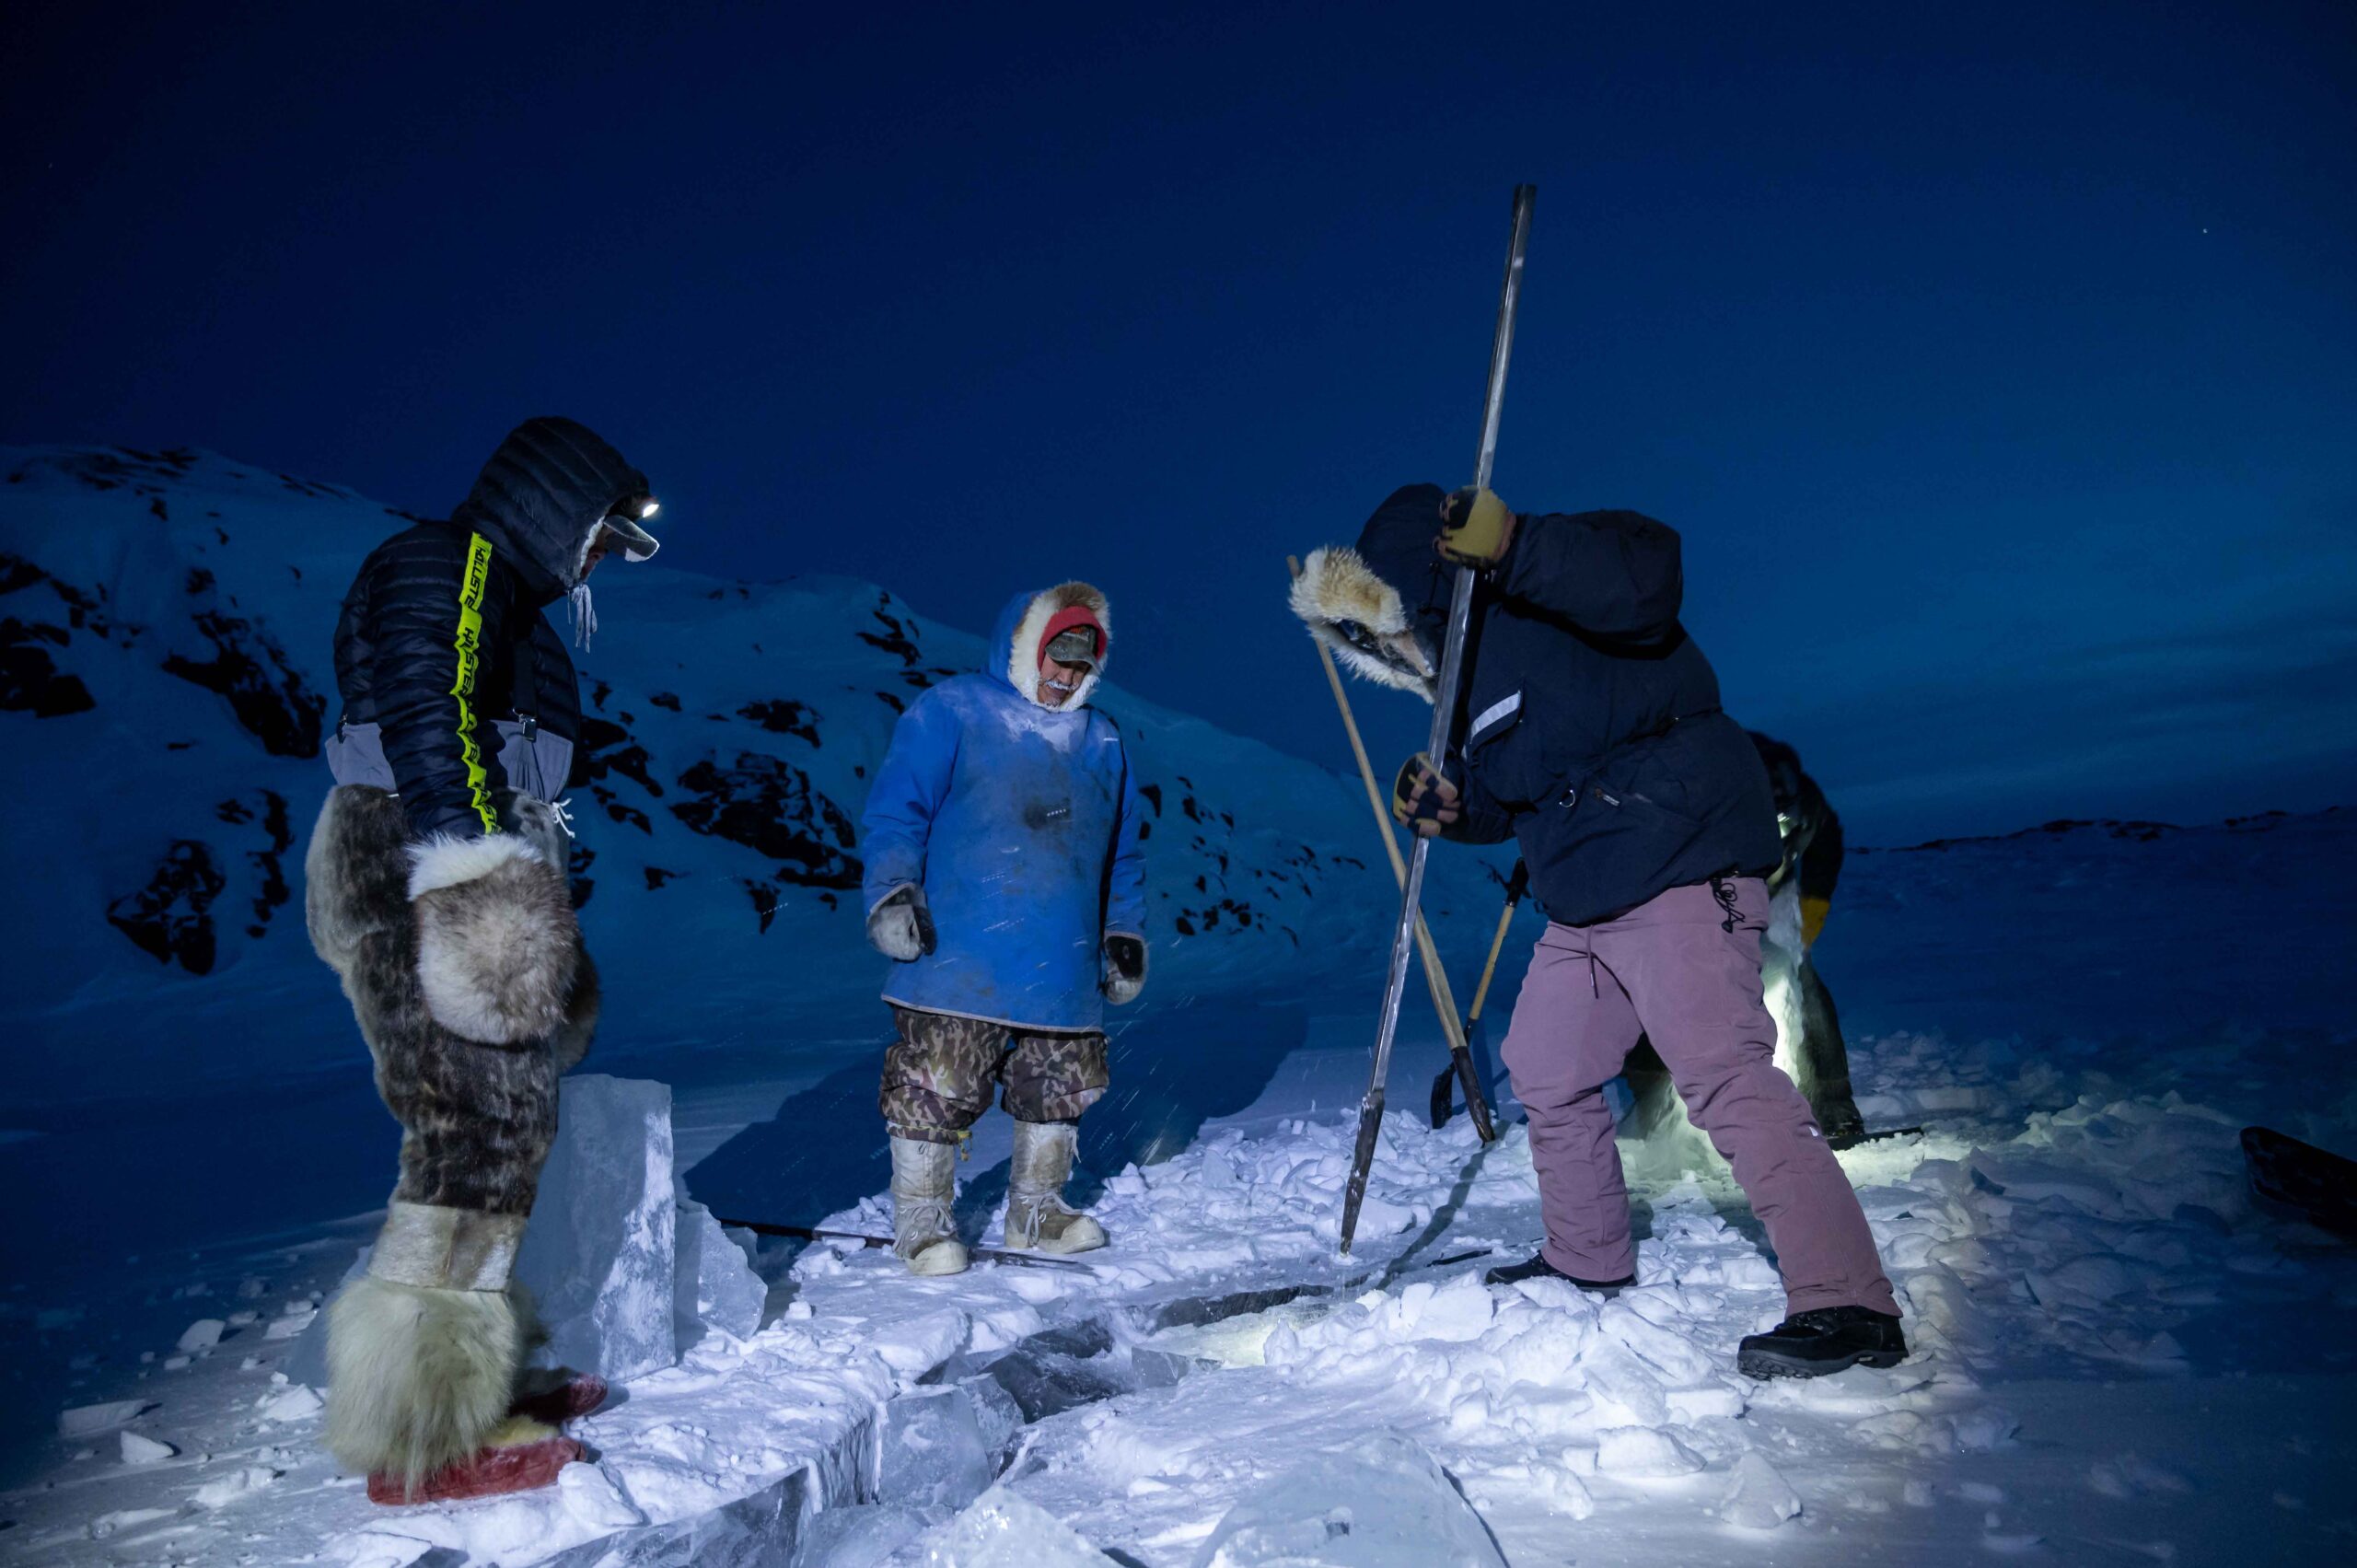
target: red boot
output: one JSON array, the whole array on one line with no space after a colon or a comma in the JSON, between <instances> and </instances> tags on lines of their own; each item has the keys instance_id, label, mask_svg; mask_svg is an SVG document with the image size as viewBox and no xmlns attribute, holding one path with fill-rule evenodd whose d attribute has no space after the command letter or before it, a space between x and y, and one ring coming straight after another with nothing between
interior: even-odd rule
<instances>
[{"instance_id":1,"label":"red boot","mask_svg":"<svg viewBox=\"0 0 2357 1568\"><path fill-rule=\"evenodd\" d=\"M511 1417L473 1456L438 1469L410 1487L390 1472L374 1472L367 1477L366 1491L371 1502L389 1505L464 1500L529 1491L553 1483L564 1465L587 1458L583 1446L534 1421Z\"/></svg>"},{"instance_id":2,"label":"red boot","mask_svg":"<svg viewBox=\"0 0 2357 1568\"><path fill-rule=\"evenodd\" d=\"M602 1405L609 1394L609 1386L603 1378L588 1374L572 1374L555 1387L518 1395L511 1404L509 1413L554 1427L591 1413Z\"/></svg>"}]
</instances>

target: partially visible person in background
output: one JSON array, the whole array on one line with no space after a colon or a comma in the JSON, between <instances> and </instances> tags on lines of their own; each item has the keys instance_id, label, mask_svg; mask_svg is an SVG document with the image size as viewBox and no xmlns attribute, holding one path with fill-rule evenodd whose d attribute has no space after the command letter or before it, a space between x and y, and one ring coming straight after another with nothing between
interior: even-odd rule
<instances>
[{"instance_id":1,"label":"partially visible person in background","mask_svg":"<svg viewBox=\"0 0 2357 1568\"><path fill-rule=\"evenodd\" d=\"M1755 731L1750 736L1767 770L1778 816L1783 857L1770 877L1772 912L1763 951L1768 1000L1781 1029L1778 1060L1808 1099L1829 1143L1839 1150L1859 1142L1866 1132L1853 1098L1846 1050L1834 1002L1812 958L1840 878L1845 853L1840 819L1793 747Z\"/></svg>"},{"instance_id":2,"label":"partially visible person in background","mask_svg":"<svg viewBox=\"0 0 2357 1568\"><path fill-rule=\"evenodd\" d=\"M1841 1150L1862 1142L1867 1133L1853 1097L1845 1045L1833 999L1810 956L1839 880L1844 852L1841 824L1817 782L1804 771L1794 748L1757 732L1748 732L1769 776L1782 846L1781 862L1769 875L1770 920L1761 942L1764 996L1779 1033L1775 1062L1803 1092L1829 1145ZM1631 1055L1626 1076L1635 1101L1630 1130L1670 1164L1691 1158L1698 1144L1663 1063L1647 1040Z\"/></svg>"},{"instance_id":3,"label":"partially visible person in background","mask_svg":"<svg viewBox=\"0 0 2357 1568\"><path fill-rule=\"evenodd\" d=\"M578 934L567 877L571 833L554 802L566 787L580 716L575 669L543 610L570 598L578 639L594 628L587 579L607 554L644 561L658 548L642 524L656 511L645 477L598 436L566 418L534 418L506 436L449 521L418 521L369 553L344 600L333 647L343 713L326 750L335 779L306 854L307 917L315 949L339 974L374 1061L378 1091L402 1130L398 1181L366 1271L329 1308L327 1446L380 1504L484 1495L547 1485L584 1450L540 1418L578 1414L605 1392L592 1378L538 1401L518 1401L527 1315L510 1296L510 1274L556 1128L558 1077L584 1056L596 1025L599 986Z\"/></svg>"}]
</instances>

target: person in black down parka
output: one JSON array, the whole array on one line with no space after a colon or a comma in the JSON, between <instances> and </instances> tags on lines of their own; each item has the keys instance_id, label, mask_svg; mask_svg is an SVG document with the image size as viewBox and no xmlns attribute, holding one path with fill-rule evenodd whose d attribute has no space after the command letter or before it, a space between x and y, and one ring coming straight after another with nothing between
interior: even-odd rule
<instances>
[{"instance_id":1,"label":"person in black down parka","mask_svg":"<svg viewBox=\"0 0 2357 1568\"><path fill-rule=\"evenodd\" d=\"M1351 548L1313 552L1292 592L1294 611L1356 674L1434 698L1456 567L1477 571L1459 713L1440 758L1411 757L1394 784L1394 816L1419 832L1484 844L1516 839L1548 925L1532 956L1502 1052L1526 1114L1547 1240L1532 1260L1489 1273L1493 1284L1550 1277L1607 1293L1633 1283L1638 1259L1606 1086L1648 1033L1691 1114L1730 1165L1767 1230L1785 1282L1788 1318L1773 1331L1744 1340L1737 1365L1754 1376L1816 1376L1855 1365L1893 1365L1906 1353L1896 1301L1859 1202L1801 1094L1772 1061L1777 1036L1762 991L1761 947L1781 849L1768 778L1747 732L1722 710L1715 672L1681 622L1682 545L1676 530L1632 511L1513 515L1492 493L1409 485L1384 501Z\"/></svg>"},{"instance_id":2,"label":"person in black down parka","mask_svg":"<svg viewBox=\"0 0 2357 1568\"><path fill-rule=\"evenodd\" d=\"M523 1345L508 1278L555 1128L557 1078L586 1051L598 1004L595 971L582 948L566 879L570 833L552 802L565 788L580 720L576 674L543 610L569 597L581 637L594 627L586 579L608 552L643 561L657 549L642 524L656 510L644 476L598 436L569 419L534 418L507 436L449 521L422 521L384 541L365 560L344 601L333 650L344 710L327 753L335 780L307 851L307 917L314 947L340 976L375 1063L377 1087L403 1132L398 1182L366 1272L330 1307L327 1445L380 1502L475 1495L546 1484L580 1448L550 1428L510 1417Z\"/></svg>"}]
</instances>

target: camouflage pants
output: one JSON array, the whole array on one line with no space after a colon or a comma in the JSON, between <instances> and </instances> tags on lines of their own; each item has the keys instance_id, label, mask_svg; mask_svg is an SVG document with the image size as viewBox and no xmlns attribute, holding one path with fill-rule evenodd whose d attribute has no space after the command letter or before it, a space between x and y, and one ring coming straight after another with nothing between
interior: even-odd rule
<instances>
[{"instance_id":1,"label":"camouflage pants","mask_svg":"<svg viewBox=\"0 0 2357 1568\"><path fill-rule=\"evenodd\" d=\"M1023 1030L995 1023L895 1006L898 1037L885 1053L878 1106L893 1136L952 1144L989 1109L993 1083L1002 1086L1002 1104L1019 1121L1073 1121L1102 1097L1109 1083L1106 1038L1101 1032L1057 1033Z\"/></svg>"}]
</instances>

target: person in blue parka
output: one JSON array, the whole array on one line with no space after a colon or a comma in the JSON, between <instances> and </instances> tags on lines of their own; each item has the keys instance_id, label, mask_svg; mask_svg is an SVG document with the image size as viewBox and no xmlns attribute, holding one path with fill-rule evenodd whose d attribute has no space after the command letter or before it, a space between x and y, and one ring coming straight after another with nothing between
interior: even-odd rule
<instances>
[{"instance_id":1,"label":"person in blue parka","mask_svg":"<svg viewBox=\"0 0 2357 1568\"><path fill-rule=\"evenodd\" d=\"M968 1260L951 1220L956 1151L999 1084L1016 1127L1004 1245L1065 1254L1104 1246L1102 1226L1062 1203L1080 1116L1109 1084L1102 1007L1132 1001L1144 982L1144 886L1136 784L1118 726L1087 706L1109 647L1109 610L1100 591L1077 582L1016 596L999 615L981 672L954 677L926 691L900 719L864 808L867 935L894 966L882 995L894 1011L898 1037L886 1051L878 1102L891 1139L896 1253L921 1275L958 1272Z\"/></svg>"}]
</instances>

